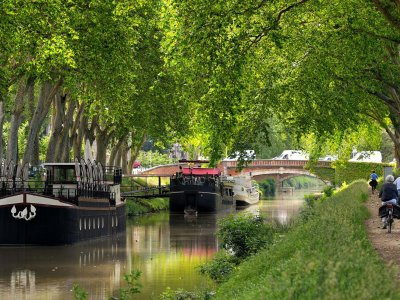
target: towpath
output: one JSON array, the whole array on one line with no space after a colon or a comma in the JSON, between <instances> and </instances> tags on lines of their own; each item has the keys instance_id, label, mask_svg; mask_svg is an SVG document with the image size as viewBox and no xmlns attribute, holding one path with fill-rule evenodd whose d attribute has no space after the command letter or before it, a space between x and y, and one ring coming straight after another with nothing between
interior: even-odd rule
<instances>
[{"instance_id":1,"label":"towpath","mask_svg":"<svg viewBox=\"0 0 400 300\"><path fill-rule=\"evenodd\" d=\"M381 203L378 197L378 193L373 194L369 190L369 197L366 203L366 205L372 216L366 221L366 226L368 233L368 235L375 249L383 259L385 261L390 264L394 264L397 268L397 277L399 281L400 279L400 219L395 219L394 226L391 233L387 233L388 230L382 229L382 224L381 220L378 215L378 209Z\"/></svg>"}]
</instances>

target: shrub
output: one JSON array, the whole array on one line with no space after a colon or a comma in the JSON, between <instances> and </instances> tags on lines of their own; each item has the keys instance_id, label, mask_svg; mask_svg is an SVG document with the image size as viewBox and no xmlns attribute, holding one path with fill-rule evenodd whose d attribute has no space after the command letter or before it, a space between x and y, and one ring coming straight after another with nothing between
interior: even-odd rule
<instances>
[{"instance_id":1,"label":"shrub","mask_svg":"<svg viewBox=\"0 0 400 300\"><path fill-rule=\"evenodd\" d=\"M254 215L246 214L242 214L232 214L218 222L219 228L217 234L224 249L232 252L234 256L240 259L243 259L257 252L261 249L266 247L270 243L272 242L274 232L271 225L264 223L264 218L260 216L255 217Z\"/></svg>"},{"instance_id":2,"label":"shrub","mask_svg":"<svg viewBox=\"0 0 400 300\"><path fill-rule=\"evenodd\" d=\"M217 253L212 260L202 265L199 269L201 273L206 275L216 282L219 283L226 281L238 263L239 262L235 257L223 250Z\"/></svg>"}]
</instances>

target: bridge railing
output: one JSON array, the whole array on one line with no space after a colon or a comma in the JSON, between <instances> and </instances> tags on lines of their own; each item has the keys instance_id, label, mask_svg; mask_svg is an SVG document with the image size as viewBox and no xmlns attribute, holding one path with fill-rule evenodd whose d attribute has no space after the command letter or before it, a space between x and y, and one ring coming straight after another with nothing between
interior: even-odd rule
<instances>
[{"instance_id":1,"label":"bridge railing","mask_svg":"<svg viewBox=\"0 0 400 300\"><path fill-rule=\"evenodd\" d=\"M305 166L308 162L308 160L273 160L263 159L259 159L253 161L248 164L248 167L296 167ZM222 163L226 166L229 167L237 167L238 163L237 161L227 161ZM329 162L323 161L319 161L316 166L323 167L330 167L331 163Z\"/></svg>"}]
</instances>

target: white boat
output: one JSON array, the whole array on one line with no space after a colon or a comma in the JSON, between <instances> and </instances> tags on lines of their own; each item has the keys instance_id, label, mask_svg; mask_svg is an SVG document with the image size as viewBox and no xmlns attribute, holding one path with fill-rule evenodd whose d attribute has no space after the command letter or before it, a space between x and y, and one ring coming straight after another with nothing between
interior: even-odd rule
<instances>
[{"instance_id":1,"label":"white boat","mask_svg":"<svg viewBox=\"0 0 400 300\"><path fill-rule=\"evenodd\" d=\"M258 190L250 176L244 175L238 176L226 176L222 178L222 182L225 187L230 186L232 187L233 197L234 201L236 202L236 206L245 206L258 203L260 199L260 194Z\"/></svg>"}]
</instances>

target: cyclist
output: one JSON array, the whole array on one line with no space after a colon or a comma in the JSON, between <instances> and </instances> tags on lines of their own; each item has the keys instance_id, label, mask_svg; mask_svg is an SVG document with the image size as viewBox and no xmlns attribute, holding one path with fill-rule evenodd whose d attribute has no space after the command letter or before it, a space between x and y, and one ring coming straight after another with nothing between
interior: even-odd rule
<instances>
[{"instance_id":1,"label":"cyclist","mask_svg":"<svg viewBox=\"0 0 400 300\"><path fill-rule=\"evenodd\" d=\"M381 198L382 204L383 205L390 203L394 205L397 205L398 193L396 185L392 182L394 182L394 178L391 174L385 177L385 182L382 186L379 193L379 198ZM382 219L383 225L382 229L386 229L387 227L387 217L383 217Z\"/></svg>"},{"instance_id":2,"label":"cyclist","mask_svg":"<svg viewBox=\"0 0 400 300\"><path fill-rule=\"evenodd\" d=\"M372 190L372 194L374 194L374 190L375 191L378 184L377 179L378 179L378 175L374 172L376 171L372 171L372 173L370 175L371 182L370 180L369 185L371 186Z\"/></svg>"}]
</instances>

